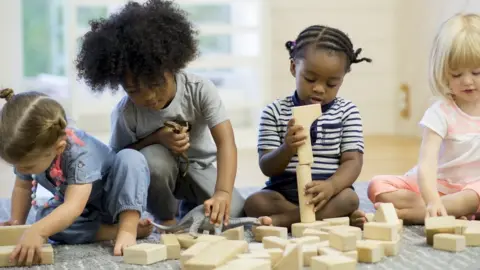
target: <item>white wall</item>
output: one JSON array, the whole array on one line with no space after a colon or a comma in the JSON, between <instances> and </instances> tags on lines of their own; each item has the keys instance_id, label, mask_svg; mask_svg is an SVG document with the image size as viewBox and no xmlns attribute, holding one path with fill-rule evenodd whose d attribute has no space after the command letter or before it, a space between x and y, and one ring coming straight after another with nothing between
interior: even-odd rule
<instances>
[{"instance_id":1,"label":"white wall","mask_svg":"<svg viewBox=\"0 0 480 270\"><path fill-rule=\"evenodd\" d=\"M15 89L20 89L22 82L23 67L22 46L22 34L21 30L22 26L21 21L21 1L0 1L0 34L1 32L0 41L0 88L5 88L7 87Z\"/></svg>"}]
</instances>

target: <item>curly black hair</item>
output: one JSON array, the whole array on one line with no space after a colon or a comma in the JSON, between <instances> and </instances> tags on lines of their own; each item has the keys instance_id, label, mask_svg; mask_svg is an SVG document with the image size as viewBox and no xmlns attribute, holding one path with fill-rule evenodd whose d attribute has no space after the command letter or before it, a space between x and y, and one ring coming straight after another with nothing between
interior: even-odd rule
<instances>
[{"instance_id":1,"label":"curly black hair","mask_svg":"<svg viewBox=\"0 0 480 270\"><path fill-rule=\"evenodd\" d=\"M373 61L369 58L358 58L362 50L361 48L354 50L353 45L347 34L340 30L335 28L321 25L312 25L303 30L297 37L295 41L286 41L285 46L289 53L290 59L301 59L304 57L305 49L309 45L314 45L318 48L327 49L340 52L344 52L347 56L347 71L350 71L351 64L363 62L364 61L369 62Z\"/></svg>"},{"instance_id":2,"label":"curly black hair","mask_svg":"<svg viewBox=\"0 0 480 270\"><path fill-rule=\"evenodd\" d=\"M187 17L187 13L171 1L159 0L150 0L141 5L135 2L128 2L122 10L117 13L112 14L109 18L90 21L91 30L84 35L82 45L76 61L79 79L84 79L87 85L95 92L103 92L106 87L110 87L114 93L118 90L118 86L124 83L126 74L131 74L136 81L149 86L164 83L164 72L176 73L185 67L188 63L196 58L198 54L198 40L196 39L197 31Z\"/></svg>"}]
</instances>

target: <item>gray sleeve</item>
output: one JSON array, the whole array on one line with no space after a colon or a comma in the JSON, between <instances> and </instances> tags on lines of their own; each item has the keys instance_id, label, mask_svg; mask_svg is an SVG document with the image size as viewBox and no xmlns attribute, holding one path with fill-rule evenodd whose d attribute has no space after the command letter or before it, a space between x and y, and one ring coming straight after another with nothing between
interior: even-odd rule
<instances>
[{"instance_id":1,"label":"gray sleeve","mask_svg":"<svg viewBox=\"0 0 480 270\"><path fill-rule=\"evenodd\" d=\"M14 168L14 173L19 179L29 181L33 181L32 175L30 174L23 174L19 172L18 172L16 168Z\"/></svg>"},{"instance_id":2,"label":"gray sleeve","mask_svg":"<svg viewBox=\"0 0 480 270\"><path fill-rule=\"evenodd\" d=\"M111 135L109 144L112 149L117 152L125 148L131 144L136 142L137 140L134 130L135 130L135 110L128 105L126 100L122 98L122 100L112 112L111 115Z\"/></svg>"},{"instance_id":3,"label":"gray sleeve","mask_svg":"<svg viewBox=\"0 0 480 270\"><path fill-rule=\"evenodd\" d=\"M199 100L200 108L201 112L205 119L209 127L212 128L228 119L227 113L224 105L221 99L217 89L214 84L210 81L205 79L202 83L199 84Z\"/></svg>"}]
</instances>

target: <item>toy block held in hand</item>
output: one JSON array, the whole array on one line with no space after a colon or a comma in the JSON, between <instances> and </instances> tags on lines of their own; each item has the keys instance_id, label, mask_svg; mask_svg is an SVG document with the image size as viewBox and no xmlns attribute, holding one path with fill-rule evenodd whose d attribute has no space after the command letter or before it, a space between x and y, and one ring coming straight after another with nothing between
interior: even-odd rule
<instances>
[{"instance_id":1,"label":"toy block held in hand","mask_svg":"<svg viewBox=\"0 0 480 270\"><path fill-rule=\"evenodd\" d=\"M285 249L286 247L290 242L289 240L281 238L277 236L265 236L267 237L263 237L262 241L264 249L275 248Z\"/></svg>"},{"instance_id":2,"label":"toy block held in hand","mask_svg":"<svg viewBox=\"0 0 480 270\"><path fill-rule=\"evenodd\" d=\"M318 256L318 250L317 245L313 244L304 244L302 248L303 263L304 264L302 265L307 267L311 265L311 258Z\"/></svg>"},{"instance_id":3,"label":"toy block held in hand","mask_svg":"<svg viewBox=\"0 0 480 270\"><path fill-rule=\"evenodd\" d=\"M215 270L271 270L271 264L270 260L259 259L249 258L246 258L242 259L234 259L219 267L215 268Z\"/></svg>"},{"instance_id":4,"label":"toy block held in hand","mask_svg":"<svg viewBox=\"0 0 480 270\"><path fill-rule=\"evenodd\" d=\"M18 241L25 231L31 227L31 225L16 225L14 226L0 226L0 246L13 246L17 245Z\"/></svg>"},{"instance_id":5,"label":"toy block held in hand","mask_svg":"<svg viewBox=\"0 0 480 270\"><path fill-rule=\"evenodd\" d=\"M378 262L382 260L384 256L384 249L380 243L372 242L373 241L358 240L357 243L358 260L359 262L368 263L374 263Z\"/></svg>"},{"instance_id":6,"label":"toy block held in hand","mask_svg":"<svg viewBox=\"0 0 480 270\"><path fill-rule=\"evenodd\" d=\"M453 216L438 216L436 217L430 217L425 219L425 230L427 242L428 245L433 245L433 238L435 234L439 233L443 233L454 234L455 232L455 217Z\"/></svg>"},{"instance_id":7,"label":"toy block held in hand","mask_svg":"<svg viewBox=\"0 0 480 270\"><path fill-rule=\"evenodd\" d=\"M11 254L15 249L16 248L15 244L10 246L0 246L0 267L10 267L15 266L15 264L9 262L9 258ZM53 247L49 244L44 244L41 249L41 265L47 265L54 264L54 252Z\"/></svg>"},{"instance_id":8,"label":"toy block held in hand","mask_svg":"<svg viewBox=\"0 0 480 270\"><path fill-rule=\"evenodd\" d=\"M244 232L244 228L243 226L239 226L225 231L220 235L224 236L227 240L243 240L245 239Z\"/></svg>"},{"instance_id":9,"label":"toy block held in hand","mask_svg":"<svg viewBox=\"0 0 480 270\"><path fill-rule=\"evenodd\" d=\"M399 219L398 218L395 207L394 207L393 203L380 203L375 213L374 220L376 222L383 222L397 224Z\"/></svg>"},{"instance_id":10,"label":"toy block held in hand","mask_svg":"<svg viewBox=\"0 0 480 270\"><path fill-rule=\"evenodd\" d=\"M357 238L355 234L350 232L335 230L334 230L330 232L330 237L329 242L331 247L343 252L349 251L356 250L356 244Z\"/></svg>"},{"instance_id":11,"label":"toy block held in hand","mask_svg":"<svg viewBox=\"0 0 480 270\"><path fill-rule=\"evenodd\" d=\"M180 263L182 270L184 267L185 262L192 258L196 255L201 251L208 247L208 246L212 244L212 242L197 242L189 248L181 253L180 259Z\"/></svg>"},{"instance_id":12,"label":"toy block held in hand","mask_svg":"<svg viewBox=\"0 0 480 270\"><path fill-rule=\"evenodd\" d=\"M399 239L395 241L386 241L376 240L367 239L363 240L366 242L370 242L374 243L379 244L383 247L385 256L397 256L400 250L400 246L401 242L400 239Z\"/></svg>"},{"instance_id":13,"label":"toy block held in hand","mask_svg":"<svg viewBox=\"0 0 480 270\"><path fill-rule=\"evenodd\" d=\"M480 246L480 227L474 226L468 226L463 233L466 239L466 245L469 246Z\"/></svg>"},{"instance_id":14,"label":"toy block held in hand","mask_svg":"<svg viewBox=\"0 0 480 270\"><path fill-rule=\"evenodd\" d=\"M130 264L147 265L166 260L167 258L167 247L162 244L142 243L136 245L125 248L123 252L123 258L125 263Z\"/></svg>"},{"instance_id":15,"label":"toy block held in hand","mask_svg":"<svg viewBox=\"0 0 480 270\"><path fill-rule=\"evenodd\" d=\"M465 236L461 235L451 234L439 233L434 235L433 244L433 248L435 249L447 251L457 252L462 251L466 249L466 240Z\"/></svg>"},{"instance_id":16,"label":"toy block held in hand","mask_svg":"<svg viewBox=\"0 0 480 270\"><path fill-rule=\"evenodd\" d=\"M350 224L350 218L348 217L339 217L335 218L331 218L323 219L323 221L328 223L329 225L327 226L340 226L344 225L345 226L349 226Z\"/></svg>"},{"instance_id":17,"label":"toy block held in hand","mask_svg":"<svg viewBox=\"0 0 480 270\"><path fill-rule=\"evenodd\" d=\"M364 223L363 238L366 239L376 240L389 241L397 241L399 238L398 229L398 225L396 224L384 223L374 222Z\"/></svg>"},{"instance_id":18,"label":"toy block held in hand","mask_svg":"<svg viewBox=\"0 0 480 270\"><path fill-rule=\"evenodd\" d=\"M223 240L214 242L206 248L202 250L193 257L184 263L184 270L210 270L223 265L229 261L235 258L238 254L245 253L248 249L248 243L244 240Z\"/></svg>"},{"instance_id":19,"label":"toy block held in hand","mask_svg":"<svg viewBox=\"0 0 480 270\"><path fill-rule=\"evenodd\" d=\"M254 228L255 241L261 242L263 237L270 236L276 236L283 239L288 239L288 228L284 227L268 226L258 226Z\"/></svg>"},{"instance_id":20,"label":"toy block held in hand","mask_svg":"<svg viewBox=\"0 0 480 270\"><path fill-rule=\"evenodd\" d=\"M320 241L328 241L329 239L329 233L314 229L312 229L308 228L303 231L303 236L315 236L319 237ZM293 237L293 232L292 235Z\"/></svg>"},{"instance_id":21,"label":"toy block held in hand","mask_svg":"<svg viewBox=\"0 0 480 270\"><path fill-rule=\"evenodd\" d=\"M292 108L292 116L294 119L296 125L302 126L307 138L304 144L298 148L297 154L300 165L308 165L313 164L313 155L310 135L309 131L314 121L320 117L321 117L322 113L320 104L314 104L310 105L298 106Z\"/></svg>"},{"instance_id":22,"label":"toy block held in hand","mask_svg":"<svg viewBox=\"0 0 480 270\"><path fill-rule=\"evenodd\" d=\"M180 257L181 246L177 238L174 234L161 234L160 239L160 243L164 244L166 246L167 250L167 259L179 259Z\"/></svg>"},{"instance_id":23,"label":"toy block held in hand","mask_svg":"<svg viewBox=\"0 0 480 270\"><path fill-rule=\"evenodd\" d=\"M300 237L304 236L304 231L307 229L311 229L320 230L322 227L329 226L328 222L320 221L313 221L315 222L307 223L296 223L292 224L291 228L292 236L295 237Z\"/></svg>"},{"instance_id":24,"label":"toy block held in hand","mask_svg":"<svg viewBox=\"0 0 480 270\"><path fill-rule=\"evenodd\" d=\"M283 257L279 260L277 264L273 266L272 270L303 270L303 256L302 252L303 246L302 244L288 244L285 249L283 255Z\"/></svg>"},{"instance_id":25,"label":"toy block held in hand","mask_svg":"<svg viewBox=\"0 0 480 270\"><path fill-rule=\"evenodd\" d=\"M349 257L338 254L332 254L334 255L317 256L312 258L311 267L312 270L355 270L357 265L357 261Z\"/></svg>"},{"instance_id":26,"label":"toy block held in hand","mask_svg":"<svg viewBox=\"0 0 480 270\"><path fill-rule=\"evenodd\" d=\"M297 186L299 202L300 217L301 223L312 223L316 221L316 217L313 204L306 204L313 198L312 194L304 194L305 187L308 183L312 182L312 178L311 169L310 165L298 165L296 169L297 182Z\"/></svg>"}]
</instances>

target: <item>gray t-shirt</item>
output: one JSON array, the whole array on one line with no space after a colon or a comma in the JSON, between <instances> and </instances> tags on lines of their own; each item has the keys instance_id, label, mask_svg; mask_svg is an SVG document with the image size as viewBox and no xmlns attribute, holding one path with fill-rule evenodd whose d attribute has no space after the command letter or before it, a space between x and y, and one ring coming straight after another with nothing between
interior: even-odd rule
<instances>
[{"instance_id":1,"label":"gray t-shirt","mask_svg":"<svg viewBox=\"0 0 480 270\"><path fill-rule=\"evenodd\" d=\"M202 167L209 165L216 160L216 147L211 136L210 129L223 122L228 120L227 114L223 103L214 84L208 80L195 75L183 72L179 72L175 77L176 83L176 93L174 98L170 104L165 108L161 110L155 110L143 107L137 106L126 96L120 101L114 109L111 116L112 128L112 133L110 141L110 145L115 151L119 151L124 148L146 137L164 126L164 121L187 121L191 124L190 137L190 147L187 152L191 163L196 163Z\"/></svg>"}]
</instances>

